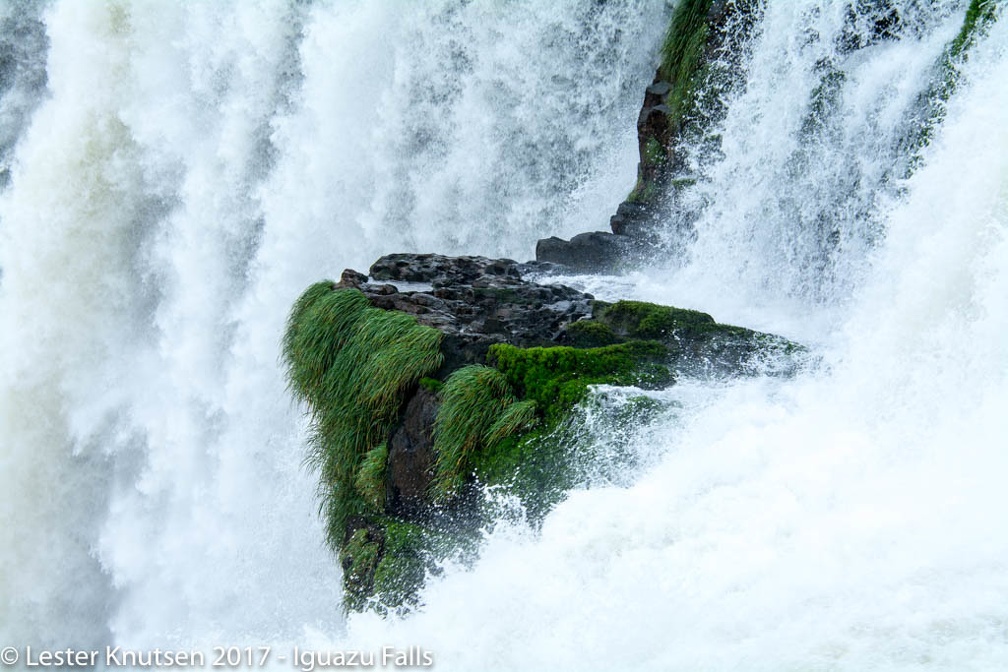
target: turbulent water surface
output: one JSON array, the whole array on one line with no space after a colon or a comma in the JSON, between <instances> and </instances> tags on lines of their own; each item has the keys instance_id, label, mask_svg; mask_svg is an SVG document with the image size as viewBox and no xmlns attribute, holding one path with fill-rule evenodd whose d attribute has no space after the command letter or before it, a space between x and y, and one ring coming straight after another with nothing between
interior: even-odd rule
<instances>
[{"instance_id":1,"label":"turbulent water surface","mask_svg":"<svg viewBox=\"0 0 1008 672\"><path fill-rule=\"evenodd\" d=\"M610 427L585 410L585 441L635 453L634 467L575 491L534 531L511 515L489 532L480 561L468 568L450 566L427 582L421 610L401 620L340 613L339 567L324 546L312 475L302 466L306 426L285 389L276 356L286 311L305 285L396 250L532 257L535 238L600 228L633 185L636 157L635 119L673 4L655 1L235 3L5 1L0 15L0 646L174 648L237 645L380 651L384 644L432 651L437 669L818 670L998 670L1008 668L1008 534L1004 528L1008 376L1008 21L999 21L973 48L941 125L911 172L903 138L944 48L961 27L968 2L899 0L900 39L871 40L874 2L770 0L747 48L744 85L733 91L716 129L720 151L687 151L695 181L669 215L669 232L687 211L694 234L672 239L656 266L624 277L566 277L605 298L626 296L703 309L721 320L777 332L810 344L820 363L791 380L686 381L662 393L673 409L646 428Z\"/></svg>"}]
</instances>

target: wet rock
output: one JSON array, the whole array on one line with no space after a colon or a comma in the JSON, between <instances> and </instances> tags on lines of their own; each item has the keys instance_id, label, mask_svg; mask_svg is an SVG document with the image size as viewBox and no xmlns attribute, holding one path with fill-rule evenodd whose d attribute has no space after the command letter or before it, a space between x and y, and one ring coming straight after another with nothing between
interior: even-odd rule
<instances>
[{"instance_id":1,"label":"wet rock","mask_svg":"<svg viewBox=\"0 0 1008 672\"><path fill-rule=\"evenodd\" d=\"M427 492L433 475L434 463L433 440L433 427L438 405L436 393L421 386L403 409L402 422L389 440L388 472L389 512L399 515L411 515L425 505Z\"/></svg>"},{"instance_id":2,"label":"wet rock","mask_svg":"<svg viewBox=\"0 0 1008 672\"><path fill-rule=\"evenodd\" d=\"M565 325L591 315L593 296L559 284L541 284L525 280L520 269L541 270L555 266L521 264L507 259L490 260L484 257L452 257L428 254L396 254L382 257L370 269L371 279L431 284L431 291L399 291L393 283L360 282L361 274L354 272L344 273L374 306L388 310L395 310L414 315L420 324L439 329L444 335L442 350L445 356L443 371L450 371L463 365L482 362L491 344L505 342L524 347L552 345Z\"/></svg>"},{"instance_id":3,"label":"wet rock","mask_svg":"<svg viewBox=\"0 0 1008 672\"><path fill-rule=\"evenodd\" d=\"M634 244L629 238L606 232L589 232L576 235L569 241L554 237L538 241L536 248L536 260L559 265L576 272L612 273L623 269L632 255Z\"/></svg>"}]
</instances>

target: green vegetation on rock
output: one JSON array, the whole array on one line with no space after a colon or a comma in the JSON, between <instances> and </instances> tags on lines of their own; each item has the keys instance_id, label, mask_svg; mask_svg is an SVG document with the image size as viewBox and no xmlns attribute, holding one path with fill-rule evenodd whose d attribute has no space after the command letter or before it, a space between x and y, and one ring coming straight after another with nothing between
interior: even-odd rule
<instances>
[{"instance_id":1,"label":"green vegetation on rock","mask_svg":"<svg viewBox=\"0 0 1008 672\"><path fill-rule=\"evenodd\" d=\"M685 118L690 112L694 101L696 90L702 77L704 57L709 29L707 17L713 0L680 0L675 9L661 51L661 63L658 70L659 78L671 84L671 88L665 97L669 122L674 131L681 126Z\"/></svg>"},{"instance_id":2,"label":"green vegetation on rock","mask_svg":"<svg viewBox=\"0 0 1008 672\"><path fill-rule=\"evenodd\" d=\"M373 584L373 590L379 610L385 610L392 607L401 611L406 608L415 606L418 592L423 585L428 570L432 569L430 562L430 545L431 541L429 531L418 525L396 520L386 520L384 544L380 560L375 568Z\"/></svg>"},{"instance_id":3,"label":"green vegetation on rock","mask_svg":"<svg viewBox=\"0 0 1008 672\"><path fill-rule=\"evenodd\" d=\"M313 426L308 462L320 471L319 496L327 524L327 540L334 549L341 549L347 539L350 519L380 510L384 494L378 488L388 451L381 447L397 417L404 393L441 366L441 331L419 325L411 315L371 307L359 290L337 289L328 281L310 286L294 304L282 343L289 385L295 397L307 403Z\"/></svg>"},{"instance_id":4,"label":"green vegetation on rock","mask_svg":"<svg viewBox=\"0 0 1008 672\"><path fill-rule=\"evenodd\" d=\"M969 53L979 38L985 35L998 17L998 4L996 0L971 0L959 33L946 47L934 67L935 71L931 85L918 97L919 118L915 119L908 138L903 143L909 154L908 172L912 173L922 163L921 150L931 143L936 129L944 120L948 102L959 86L962 76L961 67L969 59Z\"/></svg>"},{"instance_id":5,"label":"green vegetation on rock","mask_svg":"<svg viewBox=\"0 0 1008 672\"><path fill-rule=\"evenodd\" d=\"M535 422L535 402L518 402L505 376L496 369L480 365L470 365L457 370L447 380L440 394L441 400L434 427L434 449L437 461L436 475L432 485L436 498L444 498L455 493L472 473L476 454L480 451L490 451L507 438L528 429Z\"/></svg>"},{"instance_id":6,"label":"green vegetation on rock","mask_svg":"<svg viewBox=\"0 0 1008 672\"><path fill-rule=\"evenodd\" d=\"M369 450L361 461L356 474L354 485L359 496L374 510L379 510L383 507L386 489L386 470L388 458L388 446L383 442L377 446Z\"/></svg>"},{"instance_id":7,"label":"green vegetation on rock","mask_svg":"<svg viewBox=\"0 0 1008 672\"><path fill-rule=\"evenodd\" d=\"M674 381L667 364L669 350L659 343L639 340L600 347L578 348L563 346L521 348L507 344L492 345L486 359L491 366L472 365L455 371L445 383L434 431L434 443L438 471L432 486L436 498L443 499L459 491L463 485L474 479L484 485L503 485L522 502L530 521L538 521L573 484L570 433L561 430L572 409L588 395L590 385L603 384L663 387Z\"/></svg>"},{"instance_id":8,"label":"green vegetation on rock","mask_svg":"<svg viewBox=\"0 0 1008 672\"><path fill-rule=\"evenodd\" d=\"M601 347L616 344L623 340L616 335L611 326L603 322L592 319L584 319L569 325L566 332L568 341L573 347L584 348Z\"/></svg>"},{"instance_id":9,"label":"green vegetation on rock","mask_svg":"<svg viewBox=\"0 0 1008 672\"><path fill-rule=\"evenodd\" d=\"M646 302L624 300L611 304L596 303L594 314L595 319L611 328L615 334L627 338L661 340L668 338L676 331L687 331L691 333L707 332L713 329L724 330L728 325L720 325L708 314L692 310L675 308Z\"/></svg>"},{"instance_id":10,"label":"green vegetation on rock","mask_svg":"<svg viewBox=\"0 0 1008 672\"><path fill-rule=\"evenodd\" d=\"M346 608L360 610L373 592L374 575L381 553L381 544L373 538L372 531L366 528L358 528L341 547L339 555L342 568L345 593L344 603Z\"/></svg>"},{"instance_id":11,"label":"green vegetation on rock","mask_svg":"<svg viewBox=\"0 0 1008 672\"><path fill-rule=\"evenodd\" d=\"M589 386L597 384L632 385L655 388L670 385L674 379L667 366L668 350L662 344L651 341L632 341L601 347L582 349L567 346L520 348L506 344L496 344L490 348L487 360L503 373L507 380L521 397L535 401L547 423L552 424L562 419L571 408L585 397Z\"/></svg>"}]
</instances>

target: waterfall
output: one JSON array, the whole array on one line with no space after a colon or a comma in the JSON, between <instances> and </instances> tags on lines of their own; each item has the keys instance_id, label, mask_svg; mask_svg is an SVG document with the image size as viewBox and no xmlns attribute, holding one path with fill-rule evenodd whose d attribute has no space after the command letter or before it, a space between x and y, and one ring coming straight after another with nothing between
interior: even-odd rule
<instances>
[{"instance_id":1,"label":"waterfall","mask_svg":"<svg viewBox=\"0 0 1008 672\"><path fill-rule=\"evenodd\" d=\"M634 183L636 116L673 3L646 1L471 2L187 3L10 2L0 7L0 534L0 645L64 648L271 645L278 651L423 646L441 669L814 670L994 670L1008 667L1008 536L1002 530L1008 391L1008 130L1008 25L1002 18L972 49L943 121L911 172L901 140L944 48L961 28L966 1L770 0L751 38L741 86L729 92L723 117L686 151L691 179L672 209L670 258L626 277L568 277L604 298L637 298L710 311L716 318L786 335L812 346L821 363L792 379L687 380L661 393L671 409L644 427L613 429L585 410L583 432L641 456L632 470L572 492L535 530L510 516L489 530L479 561L429 578L420 610L403 619L341 614L338 564L324 546L313 475L303 464L306 423L288 395L278 364L279 337L291 302L308 284L397 250L531 258L536 238L602 228ZM900 10L899 39L873 36L874 22L887 5Z\"/></svg>"},{"instance_id":2,"label":"waterfall","mask_svg":"<svg viewBox=\"0 0 1008 672\"><path fill-rule=\"evenodd\" d=\"M2 336L3 586L0 630L12 641L41 646L96 646L110 642L153 647L170 642L301 641L306 629L337 633L342 627L338 567L323 545L312 475L303 466L305 427L285 388L277 363L280 334L291 302L307 284L399 249L531 257L535 238L557 231L577 232L587 211L601 224L634 170L633 122L668 9L645 1L606 7L586 2L484 6L448 0L405 8L396 1L311 4L13 3L0 16L11 58L3 73L45 69L43 80L5 76L2 138L9 138L10 185L0 199ZM24 40L25 25L40 27L32 42Z\"/></svg>"}]
</instances>

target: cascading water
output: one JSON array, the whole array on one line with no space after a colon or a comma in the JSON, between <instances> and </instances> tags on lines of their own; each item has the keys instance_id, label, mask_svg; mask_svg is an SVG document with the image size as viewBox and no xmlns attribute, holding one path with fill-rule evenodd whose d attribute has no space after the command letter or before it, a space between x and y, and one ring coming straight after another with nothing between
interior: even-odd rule
<instances>
[{"instance_id":1,"label":"cascading water","mask_svg":"<svg viewBox=\"0 0 1008 672\"><path fill-rule=\"evenodd\" d=\"M401 249L529 257L534 238L600 227L631 185L636 152L633 123L670 8L657 2L481 4L445 0L413 7L391 2L306 4L14 3L0 11L3 31L42 18L46 34L16 54L22 65L46 61L47 85L4 89L1 139L11 136L11 180L0 196L1 390L0 645L67 647L262 644L374 649L415 644L435 652L437 669L997 670L1008 667L1008 538L1000 530L1008 390L1008 310L1007 23L997 21L964 65L964 80L917 171L905 180L898 148L909 110L962 21L966 2L894 2L908 19L902 37L848 50L851 30L871 30L870 9L851 22L846 1L769 2L752 42L743 86L729 99L716 156L690 155L697 184L682 194L696 238L668 267L622 279L580 278L585 285L712 312L717 318L797 337L813 345L824 363L793 380L688 381L661 394L678 405L638 431L585 426L640 458L632 474L603 475L559 505L536 533L518 523L497 525L474 568L448 567L424 589L424 608L403 620L339 615L338 569L323 546L312 477L301 465L305 435L276 365L280 332L291 301L308 283ZM843 73L828 100L813 104L829 72Z\"/></svg>"},{"instance_id":2,"label":"cascading water","mask_svg":"<svg viewBox=\"0 0 1008 672\"><path fill-rule=\"evenodd\" d=\"M323 546L312 475L303 468L304 429L278 369L279 338L290 303L307 284L401 248L529 257L536 236L579 229L578 208L602 220L633 169L633 118L668 8L643 1L606 7L580 1L523 6L477 6L448 0L405 8L398 2L215 4L25 2L3 5L4 53L3 138L11 137L12 182L0 201L2 352L2 589L0 629L5 641L43 646L97 646L110 642L148 648L172 642L303 641L306 628L335 634L341 627L338 566ZM25 25L41 27L33 41L25 40ZM39 71L47 81L10 75Z\"/></svg>"}]
</instances>

